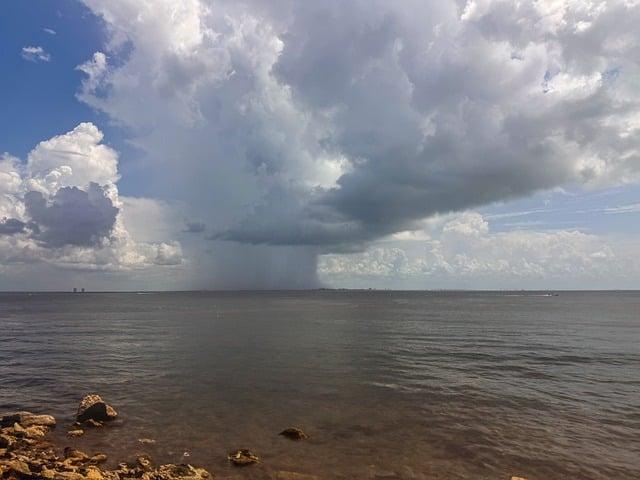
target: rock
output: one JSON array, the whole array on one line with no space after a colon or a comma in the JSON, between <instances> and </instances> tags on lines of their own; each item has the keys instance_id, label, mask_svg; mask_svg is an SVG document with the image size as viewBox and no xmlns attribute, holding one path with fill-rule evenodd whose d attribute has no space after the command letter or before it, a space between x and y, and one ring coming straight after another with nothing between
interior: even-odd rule
<instances>
[{"instance_id":1,"label":"rock","mask_svg":"<svg viewBox=\"0 0 640 480\"><path fill-rule=\"evenodd\" d=\"M0 434L0 448L7 449L11 447L14 443L15 441L12 437L8 435Z\"/></svg>"},{"instance_id":2,"label":"rock","mask_svg":"<svg viewBox=\"0 0 640 480\"><path fill-rule=\"evenodd\" d=\"M98 453L89 458L89 461L93 463L101 463L105 462L108 458L106 454L102 453Z\"/></svg>"},{"instance_id":3,"label":"rock","mask_svg":"<svg viewBox=\"0 0 640 480\"><path fill-rule=\"evenodd\" d=\"M69 459L81 461L85 461L89 459L88 455L85 453L76 449L70 447L66 447L64 450L64 455L65 459Z\"/></svg>"},{"instance_id":4,"label":"rock","mask_svg":"<svg viewBox=\"0 0 640 480\"><path fill-rule=\"evenodd\" d=\"M138 456L136 460L138 465L144 470L147 471L152 469L152 463L151 459L147 454Z\"/></svg>"},{"instance_id":5,"label":"rock","mask_svg":"<svg viewBox=\"0 0 640 480\"><path fill-rule=\"evenodd\" d=\"M208 479L212 476L205 469L197 468L187 464L169 464L163 465L147 476L155 480L201 480Z\"/></svg>"},{"instance_id":6,"label":"rock","mask_svg":"<svg viewBox=\"0 0 640 480\"><path fill-rule=\"evenodd\" d=\"M308 437L302 430L296 427L289 427L278 434L284 436L292 440L298 440L307 439Z\"/></svg>"},{"instance_id":7,"label":"rock","mask_svg":"<svg viewBox=\"0 0 640 480\"><path fill-rule=\"evenodd\" d=\"M23 427L18 423L14 423L13 427L13 431L16 436L22 437L26 436L26 429Z\"/></svg>"},{"instance_id":8,"label":"rock","mask_svg":"<svg viewBox=\"0 0 640 480\"><path fill-rule=\"evenodd\" d=\"M90 466L86 468L86 469L83 473L85 478L88 480L103 480L103 476L101 470L94 466Z\"/></svg>"},{"instance_id":9,"label":"rock","mask_svg":"<svg viewBox=\"0 0 640 480\"><path fill-rule=\"evenodd\" d=\"M141 438L137 440L139 441L138 442L142 444L155 444L157 440L145 438Z\"/></svg>"},{"instance_id":10,"label":"rock","mask_svg":"<svg viewBox=\"0 0 640 480\"><path fill-rule=\"evenodd\" d=\"M511 476L510 480L528 480L525 477L513 476Z\"/></svg>"},{"instance_id":11,"label":"rock","mask_svg":"<svg viewBox=\"0 0 640 480\"><path fill-rule=\"evenodd\" d=\"M44 426L36 425L25 428L25 436L28 438L35 439L44 437L48 432L48 427Z\"/></svg>"},{"instance_id":12,"label":"rock","mask_svg":"<svg viewBox=\"0 0 640 480\"><path fill-rule=\"evenodd\" d=\"M46 468L43 468L39 474L43 479L48 480L53 480L55 477L55 471L52 470L45 467Z\"/></svg>"},{"instance_id":13,"label":"rock","mask_svg":"<svg viewBox=\"0 0 640 480\"><path fill-rule=\"evenodd\" d=\"M319 477L314 475L304 474L295 472L283 471L278 471L276 474L276 480L319 480Z\"/></svg>"},{"instance_id":14,"label":"rock","mask_svg":"<svg viewBox=\"0 0 640 480\"><path fill-rule=\"evenodd\" d=\"M6 465L10 471L12 471L21 475L30 476L32 473L28 465L23 461L16 459L6 462Z\"/></svg>"},{"instance_id":15,"label":"rock","mask_svg":"<svg viewBox=\"0 0 640 480\"><path fill-rule=\"evenodd\" d=\"M91 419L99 422L112 420L117 417L117 412L110 406L105 403L99 395L92 394L84 397L79 406L77 413L77 420L80 422L84 422Z\"/></svg>"},{"instance_id":16,"label":"rock","mask_svg":"<svg viewBox=\"0 0 640 480\"><path fill-rule=\"evenodd\" d=\"M54 417L50 415L37 415L30 412L16 412L16 413L5 415L0 418L0 427L6 427L11 426L16 423L18 423L25 427L37 425L38 426L48 426L52 427L56 425L56 421Z\"/></svg>"},{"instance_id":17,"label":"rock","mask_svg":"<svg viewBox=\"0 0 640 480\"><path fill-rule=\"evenodd\" d=\"M83 426L85 426L97 428L103 427L104 424L91 418L82 423Z\"/></svg>"},{"instance_id":18,"label":"rock","mask_svg":"<svg viewBox=\"0 0 640 480\"><path fill-rule=\"evenodd\" d=\"M66 471L56 471L54 475L55 480L86 480L84 475L81 474L76 472Z\"/></svg>"},{"instance_id":19,"label":"rock","mask_svg":"<svg viewBox=\"0 0 640 480\"><path fill-rule=\"evenodd\" d=\"M245 466L260 462L259 461L259 457L253 454L250 450L246 449L241 449L234 452L230 452L228 455L228 459L236 466Z\"/></svg>"},{"instance_id":20,"label":"rock","mask_svg":"<svg viewBox=\"0 0 640 480\"><path fill-rule=\"evenodd\" d=\"M84 434L84 430L80 429L75 429L77 430L71 430L67 432L67 436L72 437L79 437L83 435Z\"/></svg>"},{"instance_id":21,"label":"rock","mask_svg":"<svg viewBox=\"0 0 640 480\"><path fill-rule=\"evenodd\" d=\"M134 477L138 478L143 474L143 470L139 469L137 465L129 463L120 463L117 470L118 476L128 478Z\"/></svg>"}]
</instances>

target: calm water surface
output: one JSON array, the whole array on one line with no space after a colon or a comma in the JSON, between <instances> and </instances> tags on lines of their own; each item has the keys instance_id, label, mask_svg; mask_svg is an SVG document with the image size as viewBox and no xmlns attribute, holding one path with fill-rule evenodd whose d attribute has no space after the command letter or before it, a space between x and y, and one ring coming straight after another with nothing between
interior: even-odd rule
<instances>
[{"instance_id":1,"label":"calm water surface","mask_svg":"<svg viewBox=\"0 0 640 480\"><path fill-rule=\"evenodd\" d=\"M104 451L119 461L147 451L159 462L186 461L207 467L220 478L272 478L278 469L309 473L328 479L499 479L518 473L532 480L577 479L640 479L640 293L562 293L556 297L531 294L318 291L265 293L58 294L0 294L0 410L24 409L55 414L60 423L54 434L63 442L90 451ZM64 435L82 395L97 391L120 412L120 419L113 425L70 441ZM263 464L237 471L226 463L227 450L248 446L262 457ZM300 425L312 436L308 441L294 443L276 435L288 425ZM156 445L146 446L137 442L140 437L156 439Z\"/></svg>"}]
</instances>

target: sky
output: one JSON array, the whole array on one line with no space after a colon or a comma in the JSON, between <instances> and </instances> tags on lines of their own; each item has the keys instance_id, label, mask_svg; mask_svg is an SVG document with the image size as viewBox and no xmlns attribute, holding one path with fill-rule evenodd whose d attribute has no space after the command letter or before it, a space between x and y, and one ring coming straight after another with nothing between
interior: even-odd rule
<instances>
[{"instance_id":1,"label":"sky","mask_svg":"<svg viewBox=\"0 0 640 480\"><path fill-rule=\"evenodd\" d=\"M634 289L640 287L640 11L640 0L402 0L308 0L4 0L0 12L0 290L119 290L337 288L439 289Z\"/></svg>"}]
</instances>

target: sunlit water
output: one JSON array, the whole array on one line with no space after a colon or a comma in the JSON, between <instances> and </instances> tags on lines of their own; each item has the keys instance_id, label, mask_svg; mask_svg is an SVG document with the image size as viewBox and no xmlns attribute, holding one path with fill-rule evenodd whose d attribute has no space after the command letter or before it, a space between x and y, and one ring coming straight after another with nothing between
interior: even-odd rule
<instances>
[{"instance_id":1,"label":"sunlit water","mask_svg":"<svg viewBox=\"0 0 640 480\"><path fill-rule=\"evenodd\" d=\"M119 462L146 451L158 462L187 462L207 467L220 478L272 478L279 469L314 474L322 478L501 479L517 473L532 480L575 479L640 479L640 293L562 293L558 296L526 294L471 293L341 292L267 293L59 294L0 294L0 411L23 409L57 415L60 423L54 434L63 442L91 452L103 451ZM120 412L118 422L73 441L64 437L81 396L97 391ZM227 464L226 451L244 446L262 457L262 464L238 470ZM289 425L302 426L312 438L294 443L276 434ZM138 438L155 438L156 445L140 445Z\"/></svg>"}]
</instances>

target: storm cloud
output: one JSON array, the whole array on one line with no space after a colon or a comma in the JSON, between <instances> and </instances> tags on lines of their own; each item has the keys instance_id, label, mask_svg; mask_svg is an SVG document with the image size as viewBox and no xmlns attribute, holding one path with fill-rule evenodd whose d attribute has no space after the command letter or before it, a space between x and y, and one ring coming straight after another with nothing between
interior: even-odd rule
<instances>
[{"instance_id":1,"label":"storm cloud","mask_svg":"<svg viewBox=\"0 0 640 480\"><path fill-rule=\"evenodd\" d=\"M640 7L636 0L585 1L437 0L336 0L297 2L288 0L188 1L82 0L104 24L108 38L102 49L76 68L85 74L77 98L111 118L141 152L140 164L150 168L135 170L131 182L152 186L153 195L181 210L180 233L200 233L201 225L184 226L184 219L196 219L206 227L206 235L185 235L186 254L194 259L194 287L255 285L255 279L265 277L263 267L290 255L303 267L299 276L288 266L283 284L267 279L269 286L316 286L314 271L318 255L361 251L394 233L419 229L425 219L561 188L591 189L635 183L640 179L640 99L637 94L640 71ZM103 174L114 182L115 170L109 167ZM296 278L295 285L286 284L286 278Z\"/></svg>"},{"instance_id":2,"label":"storm cloud","mask_svg":"<svg viewBox=\"0 0 640 480\"><path fill-rule=\"evenodd\" d=\"M13 235L25 232L27 225L26 223L14 218L6 218L6 217L0 220L0 235Z\"/></svg>"},{"instance_id":3,"label":"storm cloud","mask_svg":"<svg viewBox=\"0 0 640 480\"><path fill-rule=\"evenodd\" d=\"M24 200L27 213L38 227L38 231L34 236L37 240L50 247L60 247L65 245L88 246L97 246L110 236L114 227L119 210L105 193L104 189L97 184L92 182L85 191L75 187L62 187L48 201L42 193L33 191L27 193Z\"/></svg>"},{"instance_id":4,"label":"storm cloud","mask_svg":"<svg viewBox=\"0 0 640 480\"><path fill-rule=\"evenodd\" d=\"M79 97L137 131L136 139L176 184L179 194L213 228L213 238L251 244L320 246L325 251L357 248L380 237L411 228L425 217L515 198L564 185L602 185L636 181L640 172L640 141L637 133L640 102L633 89L638 73L640 7L630 1L588 2L436 1L210 2L191 0L180 5L159 1L152 6L129 0L110 1L86 0L86 4L108 24L113 40L106 55L100 52L81 68L88 76ZM119 65L105 59L121 56Z\"/></svg>"}]
</instances>

